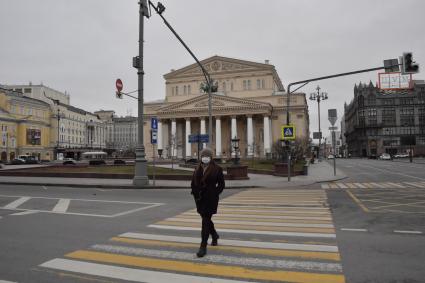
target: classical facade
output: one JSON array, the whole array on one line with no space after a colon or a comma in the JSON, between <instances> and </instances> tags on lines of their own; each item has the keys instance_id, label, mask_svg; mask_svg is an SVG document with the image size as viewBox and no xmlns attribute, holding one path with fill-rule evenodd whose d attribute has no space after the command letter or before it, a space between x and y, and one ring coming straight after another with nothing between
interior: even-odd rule
<instances>
[{"instance_id":1,"label":"classical facade","mask_svg":"<svg viewBox=\"0 0 425 283\"><path fill-rule=\"evenodd\" d=\"M214 56L200 62L218 84L218 92L212 95L212 127L211 146L215 153L216 157L231 158L234 153L231 144L231 138L240 138L239 151L242 157L256 156L261 157L271 156L274 152L275 146L281 138L281 126L286 124L286 102L287 94L274 66L267 61L263 63L259 63L218 56ZM162 157L192 158L197 156L197 144L190 144L188 136L192 134L207 134L209 125L208 106L208 95L202 91L201 87L205 80L200 69L195 63L164 75L165 81L165 100L145 104L146 121L153 117L158 117L158 140L157 149L162 150ZM309 123L308 108L304 93L292 93L290 99L290 108L291 124L296 126L297 139L309 138ZM144 131L144 145L150 144L150 123L145 122ZM152 147L146 146L147 157L152 156Z\"/></svg>"},{"instance_id":2,"label":"classical facade","mask_svg":"<svg viewBox=\"0 0 425 283\"><path fill-rule=\"evenodd\" d=\"M53 155L53 151L50 145L50 107L46 102L23 96L18 92L6 90L0 90L0 114L1 134L0 155L3 162L12 160L20 155L29 155L34 156L39 160L50 160Z\"/></svg>"},{"instance_id":3,"label":"classical facade","mask_svg":"<svg viewBox=\"0 0 425 283\"><path fill-rule=\"evenodd\" d=\"M65 157L80 158L82 152L101 149L105 147L105 124L97 115L76 107L70 105L70 95L65 92L64 93L43 85L34 85L30 83L26 85L2 85L2 89L11 90L8 92L18 99L35 102L43 104L48 109L43 111L49 138L47 144L43 144L44 151L51 153L48 158L42 155L42 159L54 159L59 157ZM32 117L36 117L34 113L39 113L38 108L34 106L26 106L23 110L19 109L15 111L23 111L27 115L33 114Z\"/></svg>"},{"instance_id":4,"label":"classical facade","mask_svg":"<svg viewBox=\"0 0 425 283\"><path fill-rule=\"evenodd\" d=\"M396 90L382 90L372 84L373 83L355 85L354 90L354 98L351 103L345 106L345 134L348 153L352 156L358 156L363 157L372 156L376 156L386 152L394 155L400 153L407 153L412 149L414 155L425 155L425 81L413 81L412 89Z\"/></svg>"}]
</instances>

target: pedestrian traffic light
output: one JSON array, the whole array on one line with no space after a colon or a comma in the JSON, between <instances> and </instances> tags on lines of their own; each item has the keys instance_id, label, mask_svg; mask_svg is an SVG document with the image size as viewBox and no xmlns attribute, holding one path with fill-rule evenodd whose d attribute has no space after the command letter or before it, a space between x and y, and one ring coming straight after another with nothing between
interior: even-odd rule
<instances>
[{"instance_id":1,"label":"pedestrian traffic light","mask_svg":"<svg viewBox=\"0 0 425 283\"><path fill-rule=\"evenodd\" d=\"M122 93L120 91L116 91L116 98L121 99L122 99Z\"/></svg>"},{"instance_id":2,"label":"pedestrian traffic light","mask_svg":"<svg viewBox=\"0 0 425 283\"><path fill-rule=\"evenodd\" d=\"M414 62L413 60L413 56L412 52L404 52L402 58L402 74L409 74L418 73L419 71L419 65Z\"/></svg>"}]
</instances>

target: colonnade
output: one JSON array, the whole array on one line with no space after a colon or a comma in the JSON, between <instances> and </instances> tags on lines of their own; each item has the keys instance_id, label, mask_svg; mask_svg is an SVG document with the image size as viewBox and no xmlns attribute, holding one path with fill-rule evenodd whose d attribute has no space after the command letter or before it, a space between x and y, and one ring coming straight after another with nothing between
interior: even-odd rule
<instances>
[{"instance_id":1,"label":"colonnade","mask_svg":"<svg viewBox=\"0 0 425 283\"><path fill-rule=\"evenodd\" d=\"M166 140L167 138L164 139L164 126L167 125L167 132L170 124L172 126L168 140L170 148L170 153L173 157L177 157L177 149L176 145L177 139L177 133L178 123L180 127L184 124L184 132L182 141L185 143L184 148L184 156L179 157L191 158L195 156L192 155L192 147L188 138L194 128L194 123L199 123L199 134L206 134L206 124L209 117L191 117L179 119L179 121L184 120L184 123L179 123L175 118L167 119L159 117L158 120L158 142L157 146L159 150L164 150L164 146L168 144ZM222 149L223 151L222 138L223 134L222 129L222 120L231 118L230 127L230 138L242 138L238 133L238 123L242 119L246 124L246 135L247 157L252 157L255 153L255 149L254 139L255 133L253 117L252 115L243 115L239 116L214 116L215 126L213 132L214 140L210 142L213 150L215 147L215 157L222 157ZM271 152L272 142L271 120L268 115L264 115L262 123L263 133L263 139L260 141L255 141L256 145L259 145L259 142L263 143L263 152L264 156ZM234 148L230 146L231 150L231 156L235 156ZM260 125L257 118L257 127ZM206 144L202 144L202 148L206 146Z\"/></svg>"}]
</instances>

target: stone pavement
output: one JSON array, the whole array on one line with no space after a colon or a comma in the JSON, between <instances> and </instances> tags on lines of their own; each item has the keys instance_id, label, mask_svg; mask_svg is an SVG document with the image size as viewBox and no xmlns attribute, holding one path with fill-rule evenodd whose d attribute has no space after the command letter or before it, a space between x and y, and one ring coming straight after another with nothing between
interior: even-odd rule
<instances>
[{"instance_id":1,"label":"stone pavement","mask_svg":"<svg viewBox=\"0 0 425 283\"><path fill-rule=\"evenodd\" d=\"M333 167L326 161L309 165L309 175L305 176L298 176L292 177L290 182L287 181L287 177L280 177L268 175L256 174L249 174L250 180L226 180L226 188L230 189L251 188L259 187L268 188L280 188L311 185L315 183L341 180L347 177L338 169L335 177L333 173ZM132 179L112 179L90 178L29 177L0 176L0 184L19 185L57 186L72 187L90 187L116 189L132 189ZM190 181L163 180L156 180L154 187L151 179L149 188L185 189L190 187ZM170 167L167 165L159 165L161 166Z\"/></svg>"}]
</instances>

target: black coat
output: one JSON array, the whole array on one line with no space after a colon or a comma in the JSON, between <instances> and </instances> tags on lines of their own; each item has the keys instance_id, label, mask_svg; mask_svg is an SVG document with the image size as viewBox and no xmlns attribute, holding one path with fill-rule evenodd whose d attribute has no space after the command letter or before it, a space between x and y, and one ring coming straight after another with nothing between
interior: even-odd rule
<instances>
[{"instance_id":1,"label":"black coat","mask_svg":"<svg viewBox=\"0 0 425 283\"><path fill-rule=\"evenodd\" d=\"M191 193L194 197L197 209L197 212L201 215L216 214L219 200L219 196L224 189L225 185L224 177L222 168L215 163L212 159L204 174L204 171L201 165L198 165L193 174L191 185Z\"/></svg>"}]
</instances>

